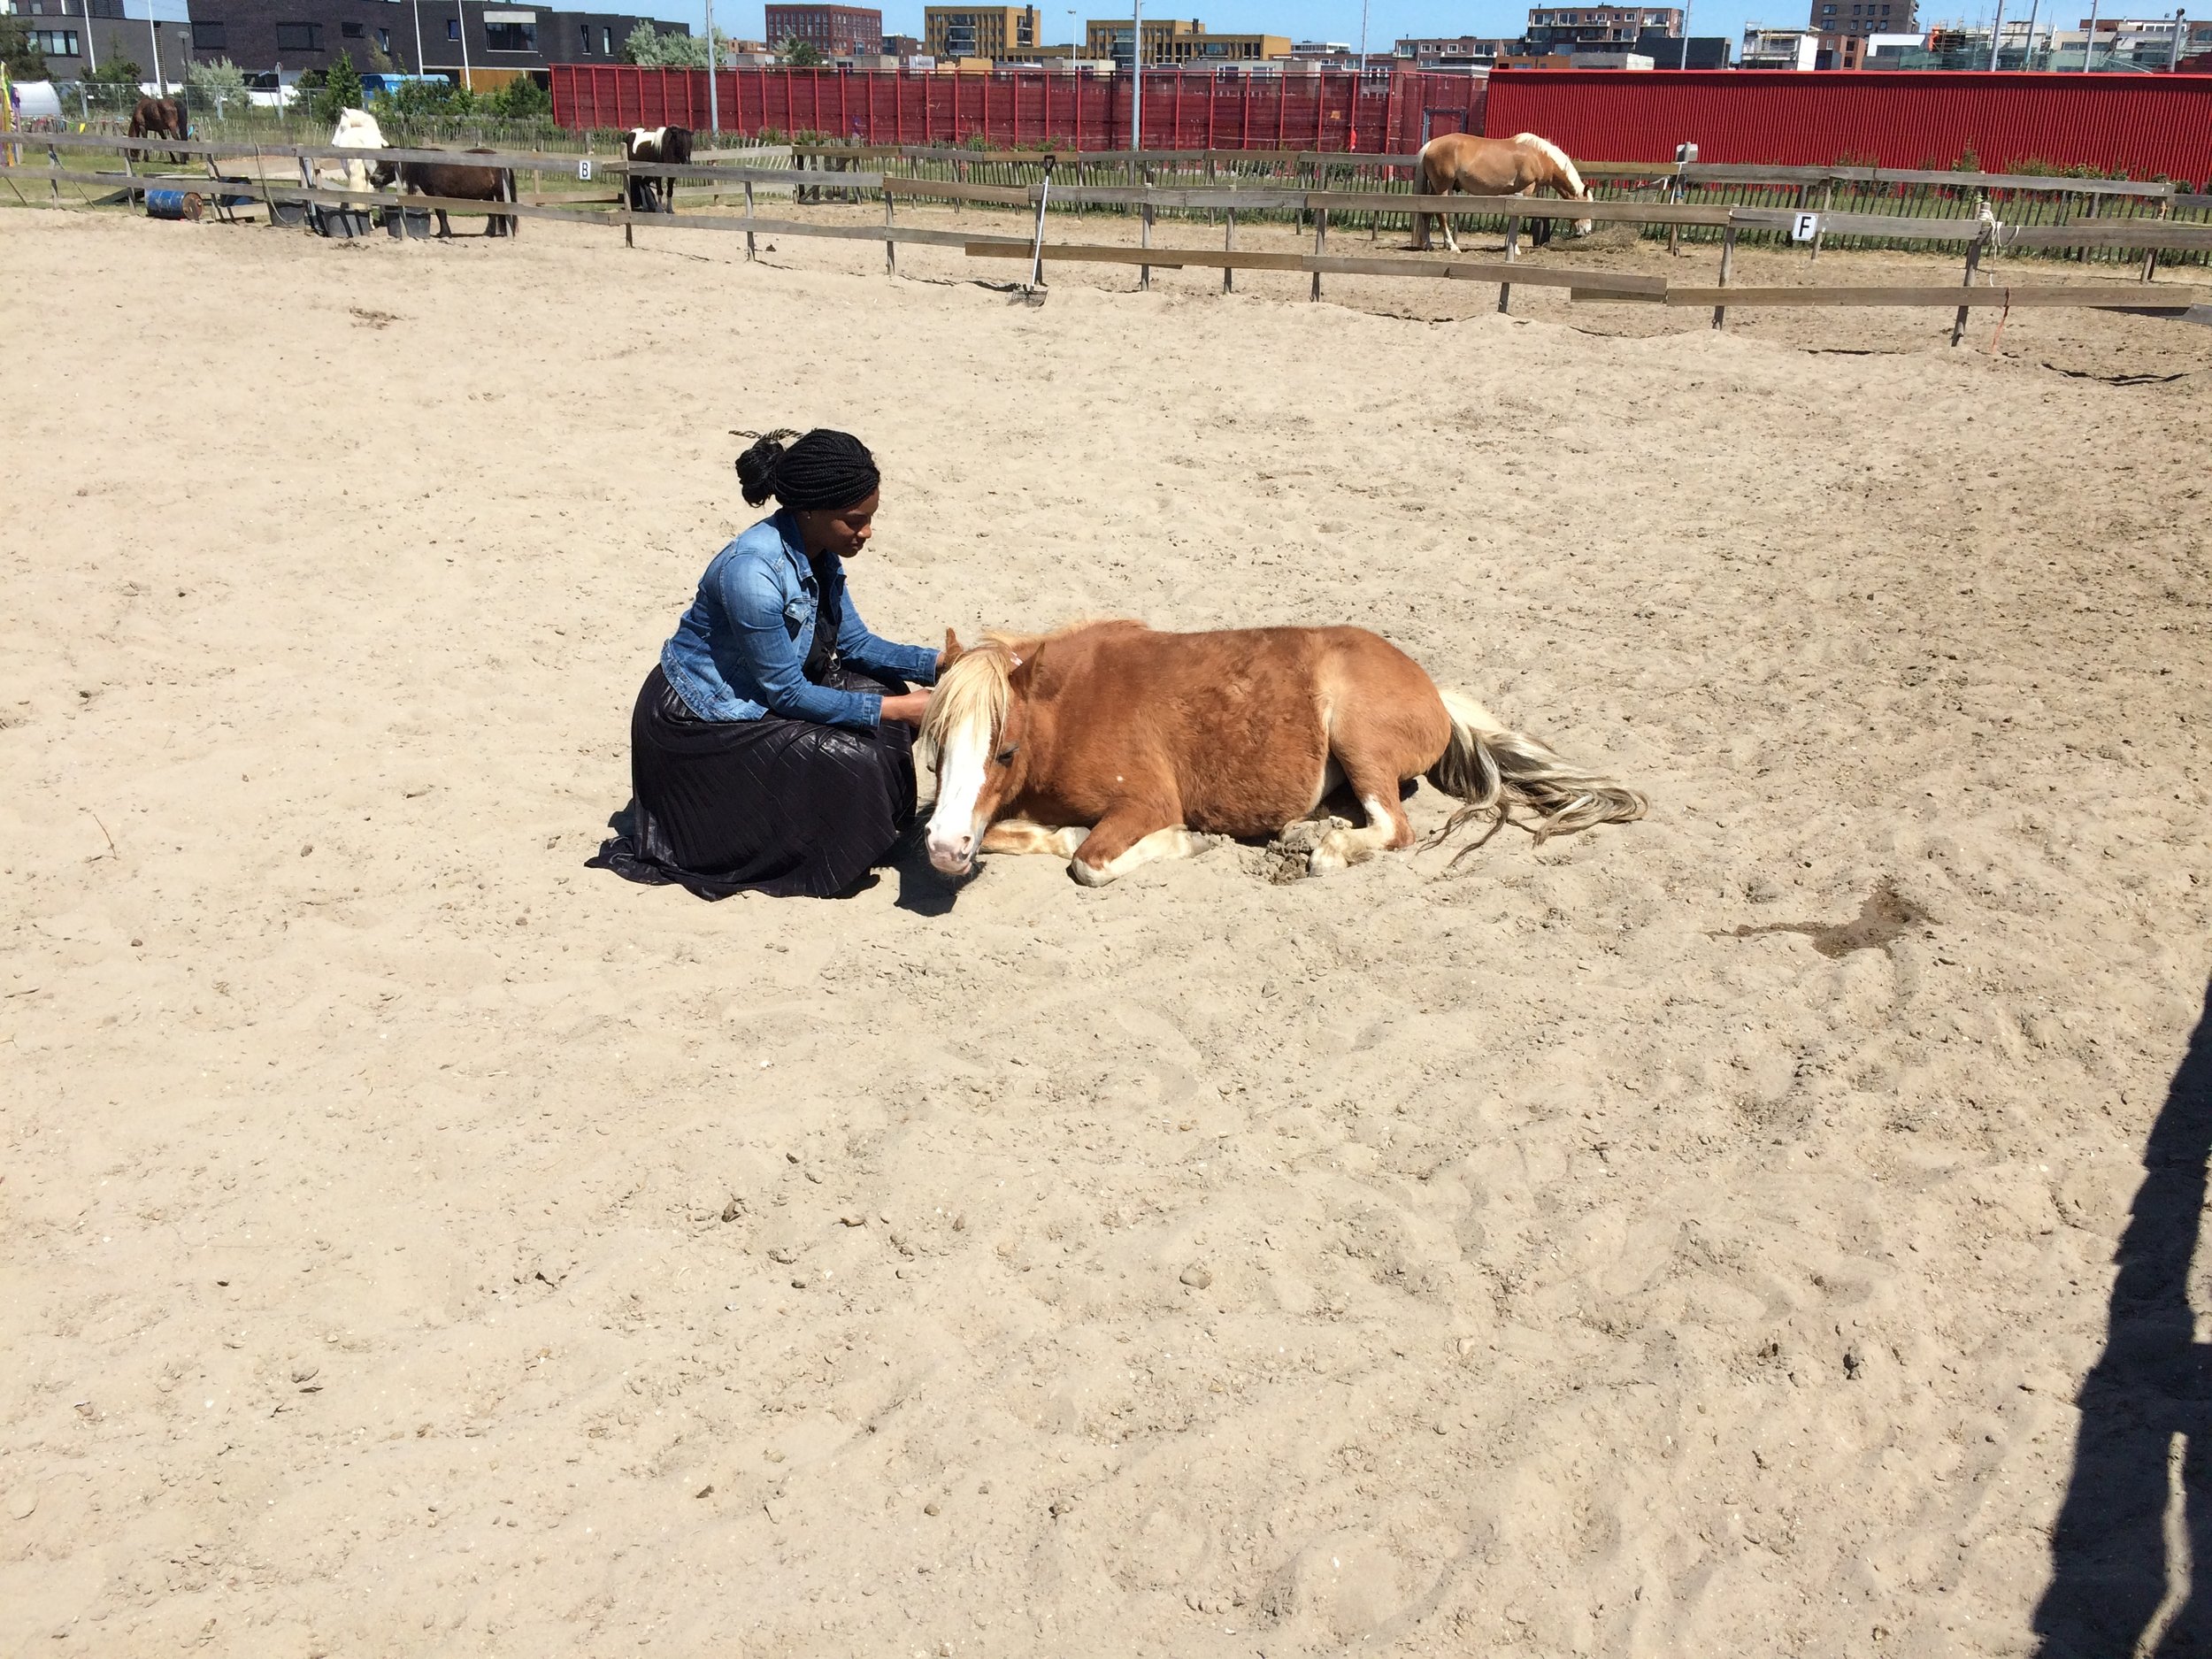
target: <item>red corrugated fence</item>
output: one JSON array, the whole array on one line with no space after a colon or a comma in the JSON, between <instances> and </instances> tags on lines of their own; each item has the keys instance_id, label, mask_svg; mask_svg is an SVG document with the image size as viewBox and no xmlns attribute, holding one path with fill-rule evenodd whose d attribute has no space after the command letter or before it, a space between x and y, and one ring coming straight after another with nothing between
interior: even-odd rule
<instances>
[{"instance_id":1,"label":"red corrugated fence","mask_svg":"<svg viewBox=\"0 0 2212 1659\"><path fill-rule=\"evenodd\" d=\"M1130 91L1127 77L1080 77L1042 71L1003 71L987 75L768 69L722 70L717 88L721 130L738 134L810 132L878 145L958 143L978 137L994 144L1064 144L1091 151L1127 148ZM1404 153L1434 132L1481 129L1482 81L1465 75L1417 74L1394 76L1388 94L1360 91L1356 73L1234 75L1210 72L1148 71L1145 78L1143 147L1149 150L1271 149ZM703 130L709 124L706 71L560 64L550 70L555 120L566 128L599 128L676 124Z\"/></svg>"},{"instance_id":2,"label":"red corrugated fence","mask_svg":"<svg viewBox=\"0 0 2212 1659\"><path fill-rule=\"evenodd\" d=\"M1485 131L1494 134L1536 131L1579 157L1628 161L1670 160L1681 142L1697 142L1701 161L1818 166L1846 164L2006 173L2045 167L2085 165L2129 176L2201 181L2212 177L2212 76L2184 74L1904 72L1501 71L1491 76Z\"/></svg>"}]
</instances>

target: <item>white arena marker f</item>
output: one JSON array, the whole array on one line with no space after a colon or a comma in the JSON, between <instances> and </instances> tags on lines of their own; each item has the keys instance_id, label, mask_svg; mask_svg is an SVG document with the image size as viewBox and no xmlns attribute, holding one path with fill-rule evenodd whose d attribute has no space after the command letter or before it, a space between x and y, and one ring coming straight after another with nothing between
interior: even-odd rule
<instances>
[{"instance_id":1,"label":"white arena marker f","mask_svg":"<svg viewBox=\"0 0 2212 1659\"><path fill-rule=\"evenodd\" d=\"M1820 214L1804 211L1796 214L1793 221L1792 236L1793 242L1808 242L1813 241L1819 233Z\"/></svg>"}]
</instances>

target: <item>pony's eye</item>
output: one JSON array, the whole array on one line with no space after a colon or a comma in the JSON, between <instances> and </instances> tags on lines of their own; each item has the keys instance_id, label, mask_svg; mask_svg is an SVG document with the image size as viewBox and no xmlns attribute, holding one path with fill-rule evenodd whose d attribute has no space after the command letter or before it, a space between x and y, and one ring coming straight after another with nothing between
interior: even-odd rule
<instances>
[{"instance_id":1,"label":"pony's eye","mask_svg":"<svg viewBox=\"0 0 2212 1659\"><path fill-rule=\"evenodd\" d=\"M996 764L1002 765L1008 764L1018 751L1018 744L1009 746L998 752L995 757Z\"/></svg>"}]
</instances>

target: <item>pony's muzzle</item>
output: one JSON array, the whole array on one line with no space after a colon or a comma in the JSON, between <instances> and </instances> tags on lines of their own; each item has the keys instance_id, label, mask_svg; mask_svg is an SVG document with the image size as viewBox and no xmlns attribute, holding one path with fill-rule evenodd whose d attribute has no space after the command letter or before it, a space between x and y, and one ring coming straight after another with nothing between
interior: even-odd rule
<instances>
[{"instance_id":1,"label":"pony's muzzle","mask_svg":"<svg viewBox=\"0 0 2212 1659\"><path fill-rule=\"evenodd\" d=\"M974 836L968 832L953 836L932 834L927 841L928 855L932 864L940 873L949 876L965 875L972 869L974 860Z\"/></svg>"}]
</instances>

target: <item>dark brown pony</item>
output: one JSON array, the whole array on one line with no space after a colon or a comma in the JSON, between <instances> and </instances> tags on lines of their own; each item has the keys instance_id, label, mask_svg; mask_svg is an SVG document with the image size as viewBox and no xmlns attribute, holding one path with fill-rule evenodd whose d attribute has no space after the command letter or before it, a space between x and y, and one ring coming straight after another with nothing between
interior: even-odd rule
<instances>
[{"instance_id":1,"label":"dark brown pony","mask_svg":"<svg viewBox=\"0 0 2212 1659\"><path fill-rule=\"evenodd\" d=\"M386 188L396 178L403 192L451 199L513 203L516 199L513 174L511 170L456 163L401 162L378 162L372 177L378 188ZM516 235L519 219L512 216L495 215L486 218L486 236ZM446 210L434 208L441 239L450 239L452 234ZM493 150L480 148L463 153L492 155Z\"/></svg>"},{"instance_id":2,"label":"dark brown pony","mask_svg":"<svg viewBox=\"0 0 2212 1659\"><path fill-rule=\"evenodd\" d=\"M173 99L142 96L136 103L127 126L127 135L133 138L160 137L183 142L188 138L188 122L181 102ZM177 152L171 151L171 160L180 162L187 158Z\"/></svg>"},{"instance_id":3,"label":"dark brown pony","mask_svg":"<svg viewBox=\"0 0 2212 1659\"><path fill-rule=\"evenodd\" d=\"M1645 797L1563 758L1537 740L1507 728L1471 697L1437 687L1418 664L1380 637L1357 627L1292 627L1171 634L1126 621L1085 624L1047 636L994 636L968 651L948 633L945 667L932 697L921 735L933 754L939 792L927 833L931 863L947 875L967 872L978 852L1044 852L1068 858L1077 880L1101 886L1151 860L1201 851L1208 835L1272 836L1336 799L1366 823L1325 834L1309 856L1309 872L1325 873L1415 840L1400 796L1404 780L1423 777L1461 802L1444 833L1477 817L1524 823L1538 838L1642 817Z\"/></svg>"}]
</instances>

